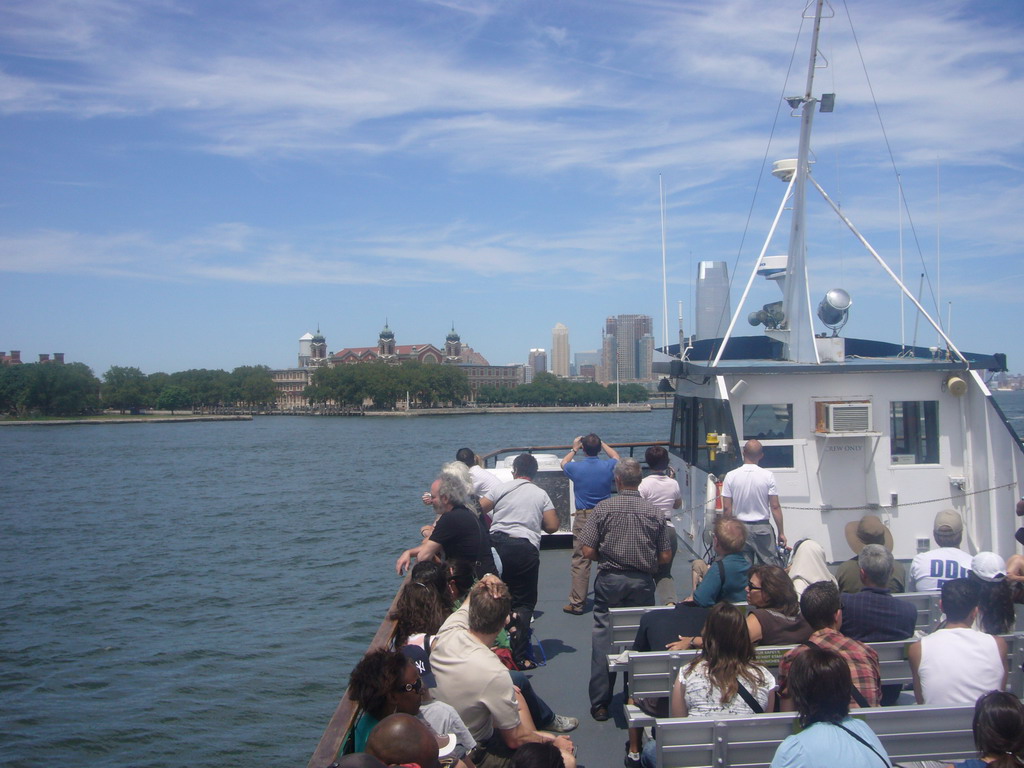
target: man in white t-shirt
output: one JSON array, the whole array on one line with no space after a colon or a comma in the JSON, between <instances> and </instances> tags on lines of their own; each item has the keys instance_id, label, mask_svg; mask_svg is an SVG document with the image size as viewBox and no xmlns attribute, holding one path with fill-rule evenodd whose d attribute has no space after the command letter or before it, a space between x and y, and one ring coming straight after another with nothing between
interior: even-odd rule
<instances>
[{"instance_id":1,"label":"man in white t-shirt","mask_svg":"<svg viewBox=\"0 0 1024 768\"><path fill-rule=\"evenodd\" d=\"M672 539L672 559L676 555L678 544L675 527L672 520L672 513L683 506L679 483L671 470L668 451L663 446L652 446L646 450L645 460L651 472L641 482L638 488L639 496L653 504L658 511L663 513ZM666 565L660 565L658 571L655 575L656 589L655 599L657 604L673 604L677 601L672 572L672 560Z\"/></svg>"},{"instance_id":2,"label":"man in white t-shirt","mask_svg":"<svg viewBox=\"0 0 1024 768\"><path fill-rule=\"evenodd\" d=\"M456 460L466 465L473 483L474 492L478 498L482 498L502 484L501 480L492 473L481 467L473 450L468 448L462 448L457 451Z\"/></svg>"},{"instance_id":3,"label":"man in white t-shirt","mask_svg":"<svg viewBox=\"0 0 1024 768\"><path fill-rule=\"evenodd\" d=\"M963 531L963 522L960 514L953 510L943 510L936 515L933 527L933 536L938 547L927 552L919 553L913 558L910 570L909 588L914 591L940 590L943 583L949 580L966 577L971 568L972 556L960 549Z\"/></svg>"},{"instance_id":4,"label":"man in white t-shirt","mask_svg":"<svg viewBox=\"0 0 1024 768\"><path fill-rule=\"evenodd\" d=\"M490 539L502 562L502 578L508 586L512 601L513 623L510 629L510 645L514 660L520 669L531 669L535 663L530 657L529 632L532 616L537 602L540 559L539 550L542 531L552 533L558 530L560 520L548 493L532 482L538 470L538 463L535 457L527 452L517 456L513 463L513 480L501 484L479 500L482 511L491 514Z\"/></svg>"},{"instance_id":5,"label":"man in white t-shirt","mask_svg":"<svg viewBox=\"0 0 1024 768\"><path fill-rule=\"evenodd\" d=\"M783 527L783 518L774 476L769 470L760 467L759 463L763 456L763 449L760 441L752 439L745 443L742 450L744 465L726 474L722 490L724 518L735 517L747 525L747 539L743 554L751 564L781 565L776 545L785 546L786 542ZM777 532L773 531L770 520L774 520Z\"/></svg>"}]
</instances>

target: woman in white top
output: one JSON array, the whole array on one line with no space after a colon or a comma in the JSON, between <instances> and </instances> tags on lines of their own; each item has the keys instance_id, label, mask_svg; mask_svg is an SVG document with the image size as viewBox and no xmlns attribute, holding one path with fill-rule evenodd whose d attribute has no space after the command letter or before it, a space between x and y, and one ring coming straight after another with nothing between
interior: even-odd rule
<instances>
[{"instance_id":1,"label":"woman in white top","mask_svg":"<svg viewBox=\"0 0 1024 768\"><path fill-rule=\"evenodd\" d=\"M659 512L663 513L670 529L673 560L676 554L678 543L672 519L672 511L681 508L682 500L679 484L669 466L669 456L667 450L660 446L652 446L645 451L645 461L652 472L642 480L638 488L638 492L642 498L651 502ZM672 559L666 565L660 566L655 576L656 582L656 592L655 599L658 604L675 604L676 598L672 570Z\"/></svg>"},{"instance_id":2,"label":"woman in white top","mask_svg":"<svg viewBox=\"0 0 1024 768\"><path fill-rule=\"evenodd\" d=\"M821 581L830 581L837 585L836 578L829 569L826 560L824 551L819 543L811 539L802 539L794 545L789 566L787 571L793 583L798 599L802 594L805 588L811 584Z\"/></svg>"},{"instance_id":3,"label":"woman in white top","mask_svg":"<svg viewBox=\"0 0 1024 768\"><path fill-rule=\"evenodd\" d=\"M755 663L754 646L750 639L742 612L732 604L723 602L715 605L708 614L702 635L703 644L700 655L686 667L681 667L671 696L671 714L676 717L719 714L749 715L774 709L774 695L775 679L767 669ZM753 706L741 691L741 686L758 706Z\"/></svg>"},{"instance_id":4,"label":"woman in white top","mask_svg":"<svg viewBox=\"0 0 1024 768\"><path fill-rule=\"evenodd\" d=\"M748 633L743 613L731 603L721 602L713 606L709 612L702 633L703 644L696 659L688 665L680 668L671 694L670 713L672 717L727 715L747 716L774 711L775 689L775 678L766 668L755 663L754 647ZM656 742L652 740L645 743L641 758L642 768L655 768L657 752Z\"/></svg>"}]
</instances>

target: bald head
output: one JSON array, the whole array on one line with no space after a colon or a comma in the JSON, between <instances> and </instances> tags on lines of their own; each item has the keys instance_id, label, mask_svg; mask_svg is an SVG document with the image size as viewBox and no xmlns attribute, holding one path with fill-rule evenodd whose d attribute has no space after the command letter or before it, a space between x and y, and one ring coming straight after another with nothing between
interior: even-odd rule
<instances>
[{"instance_id":1,"label":"bald head","mask_svg":"<svg viewBox=\"0 0 1024 768\"><path fill-rule=\"evenodd\" d=\"M385 764L376 758L365 753L353 753L339 758L335 764L340 768L386 768Z\"/></svg>"},{"instance_id":2,"label":"bald head","mask_svg":"<svg viewBox=\"0 0 1024 768\"><path fill-rule=\"evenodd\" d=\"M754 438L746 442L742 449L743 458L746 463L751 463L755 464L759 462L763 456L763 448L760 442Z\"/></svg>"},{"instance_id":3,"label":"bald head","mask_svg":"<svg viewBox=\"0 0 1024 768\"><path fill-rule=\"evenodd\" d=\"M397 765L415 763L424 768L439 768L437 739L426 726L414 717L403 713L397 713L384 718L371 732L366 744L366 752L388 765Z\"/></svg>"}]
</instances>

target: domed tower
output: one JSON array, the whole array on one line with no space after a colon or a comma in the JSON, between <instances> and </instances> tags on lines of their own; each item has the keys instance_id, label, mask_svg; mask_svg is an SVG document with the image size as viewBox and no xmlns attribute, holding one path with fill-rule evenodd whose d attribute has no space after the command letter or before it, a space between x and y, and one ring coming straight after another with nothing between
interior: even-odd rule
<instances>
[{"instance_id":1,"label":"domed tower","mask_svg":"<svg viewBox=\"0 0 1024 768\"><path fill-rule=\"evenodd\" d=\"M390 329L386 320L385 326L379 334L378 345L378 354L381 358L386 359L395 357L395 339L394 334Z\"/></svg>"},{"instance_id":2,"label":"domed tower","mask_svg":"<svg viewBox=\"0 0 1024 768\"><path fill-rule=\"evenodd\" d=\"M316 333L312 338L310 343L311 357L311 365L315 367L322 364L326 360L327 354L327 346L325 337L321 333L319 327Z\"/></svg>"},{"instance_id":3,"label":"domed tower","mask_svg":"<svg viewBox=\"0 0 1024 768\"><path fill-rule=\"evenodd\" d=\"M455 331L453 323L451 331L446 337L445 346L445 356L447 362L459 362L461 357L461 340L459 334Z\"/></svg>"}]
</instances>

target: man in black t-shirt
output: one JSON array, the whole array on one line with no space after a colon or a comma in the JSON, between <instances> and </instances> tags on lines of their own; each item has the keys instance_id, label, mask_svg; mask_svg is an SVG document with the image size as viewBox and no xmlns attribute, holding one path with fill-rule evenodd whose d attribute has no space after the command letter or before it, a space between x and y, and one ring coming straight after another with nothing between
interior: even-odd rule
<instances>
[{"instance_id":1,"label":"man in black t-shirt","mask_svg":"<svg viewBox=\"0 0 1024 768\"><path fill-rule=\"evenodd\" d=\"M440 517L429 536L418 546L404 551L396 562L396 572L403 576L412 559L427 560L443 553L446 559L461 559L473 564L478 578L486 573L496 573L488 532L480 516L467 507L470 501L468 490L457 476L442 472L431 486L431 502Z\"/></svg>"}]
</instances>

